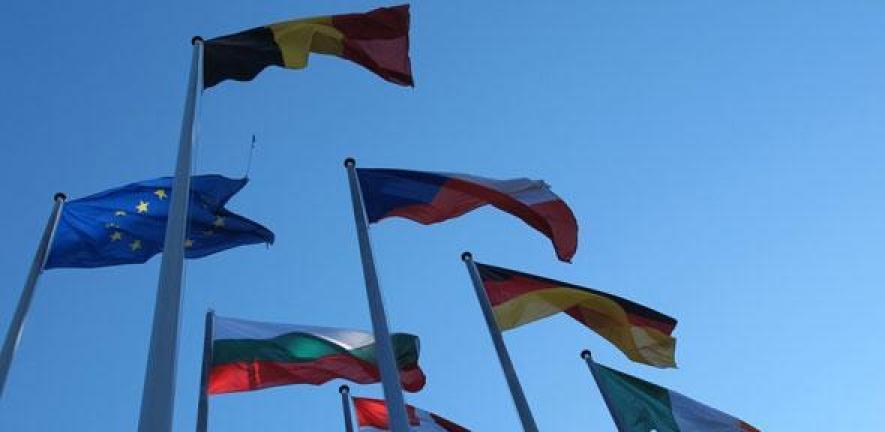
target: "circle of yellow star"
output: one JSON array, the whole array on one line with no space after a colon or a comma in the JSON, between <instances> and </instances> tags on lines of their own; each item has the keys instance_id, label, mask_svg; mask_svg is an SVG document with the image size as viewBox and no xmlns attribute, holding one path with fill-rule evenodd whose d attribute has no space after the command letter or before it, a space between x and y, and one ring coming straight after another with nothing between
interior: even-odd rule
<instances>
[{"instance_id":1,"label":"circle of yellow star","mask_svg":"<svg viewBox=\"0 0 885 432\"><path fill-rule=\"evenodd\" d=\"M167 194L165 190L163 189L159 189L154 192L154 194L161 200L167 198Z\"/></svg>"},{"instance_id":2,"label":"circle of yellow star","mask_svg":"<svg viewBox=\"0 0 885 432\"><path fill-rule=\"evenodd\" d=\"M141 240L134 240L129 246L132 251L136 251L140 249L142 249Z\"/></svg>"},{"instance_id":3,"label":"circle of yellow star","mask_svg":"<svg viewBox=\"0 0 885 432\"><path fill-rule=\"evenodd\" d=\"M213 226L218 227L223 227L225 224L224 219L225 221L225 218L221 216L216 216L216 218L214 222L213 221Z\"/></svg>"},{"instance_id":4,"label":"circle of yellow star","mask_svg":"<svg viewBox=\"0 0 885 432\"><path fill-rule=\"evenodd\" d=\"M122 233L119 231L114 231L110 236L111 241L118 241L122 239Z\"/></svg>"},{"instance_id":5,"label":"circle of yellow star","mask_svg":"<svg viewBox=\"0 0 885 432\"><path fill-rule=\"evenodd\" d=\"M137 204L136 209L139 214L148 212L148 209L149 203L144 201L140 201L138 205Z\"/></svg>"},{"instance_id":6,"label":"circle of yellow star","mask_svg":"<svg viewBox=\"0 0 885 432\"><path fill-rule=\"evenodd\" d=\"M185 248L189 248L193 246L193 240L189 239L188 238L185 242Z\"/></svg>"}]
</instances>

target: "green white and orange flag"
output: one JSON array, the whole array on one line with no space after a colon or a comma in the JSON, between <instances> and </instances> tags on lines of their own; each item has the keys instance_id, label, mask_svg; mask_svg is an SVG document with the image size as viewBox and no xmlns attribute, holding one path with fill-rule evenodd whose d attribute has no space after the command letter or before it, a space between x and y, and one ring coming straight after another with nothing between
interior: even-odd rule
<instances>
[{"instance_id":1,"label":"green white and orange flag","mask_svg":"<svg viewBox=\"0 0 885 432\"><path fill-rule=\"evenodd\" d=\"M324 16L291 20L254 28L237 33L206 40L204 47L204 87L209 88L227 79L250 81L268 66L278 66L291 69L300 69L307 66L310 53L331 55L343 58L361 65L388 81L405 86L413 86L409 52L409 29L410 23L409 5L380 8L364 13Z\"/></svg>"},{"instance_id":2,"label":"green white and orange flag","mask_svg":"<svg viewBox=\"0 0 885 432\"><path fill-rule=\"evenodd\" d=\"M504 331L562 312L593 330L613 344L634 361L658 367L675 367L675 339L671 335L677 323L675 319L637 303L606 293L554 280L489 265L476 263L499 328Z\"/></svg>"},{"instance_id":3,"label":"green white and orange flag","mask_svg":"<svg viewBox=\"0 0 885 432\"><path fill-rule=\"evenodd\" d=\"M760 432L756 428L737 418L691 399L679 393L598 364L588 359L592 373L615 422L619 432Z\"/></svg>"},{"instance_id":4,"label":"green white and orange flag","mask_svg":"<svg viewBox=\"0 0 885 432\"><path fill-rule=\"evenodd\" d=\"M251 321L217 316L214 319L208 388L208 394L216 394L255 390L276 386L292 384L309 384L318 385L336 378L340 378L363 384L380 382L380 374L376 363L374 339L370 333L354 330ZM419 349L418 337L410 334L394 333L391 337L403 388L408 391L415 392L423 388L426 378L418 365Z\"/></svg>"}]
</instances>

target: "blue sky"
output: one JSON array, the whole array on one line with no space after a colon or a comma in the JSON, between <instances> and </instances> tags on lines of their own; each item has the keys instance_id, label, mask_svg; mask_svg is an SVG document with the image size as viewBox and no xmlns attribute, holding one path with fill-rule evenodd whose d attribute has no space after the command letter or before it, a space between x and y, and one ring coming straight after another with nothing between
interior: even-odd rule
<instances>
[{"instance_id":1,"label":"blue sky","mask_svg":"<svg viewBox=\"0 0 885 432\"><path fill-rule=\"evenodd\" d=\"M597 361L667 386L740 417L765 430L879 430L883 386L880 304L883 299L885 139L885 3L870 1L773 1L729 2L420 2L412 5L412 55L416 89L399 88L344 60L315 56L304 71L268 70L251 83L225 83L204 94L196 172L242 176L252 133L259 138L249 184L228 206L276 232L276 245L240 248L188 263L182 323L175 430L189 430L194 424L204 311L209 307L226 316L327 326L370 328L343 160L354 155L361 166L449 171L503 178L522 176L545 179L572 207L580 223L580 244L573 264L558 263L548 240L509 215L487 208L430 228L399 219L373 226L372 237L392 329L420 334L427 387L406 400L479 431L518 430L518 422L459 254L468 249L481 261L570 281L621 295L678 318L678 370L659 370L630 362L601 338L566 317L555 317L504 334L540 429L561 432L615 429L578 351L590 347ZM282 2L43 2L8 1L0 5L0 37L3 53L0 129L6 142L2 160L4 252L0 261L0 324L5 331L56 191L76 198L125 183L172 174L193 34L214 36L293 17L362 11L389 4L364 1ZM137 422L159 263L156 257L146 264L93 270L51 270L43 274L0 408L0 431L133 430ZM210 430L341 431L338 381L321 387L295 386L211 398ZM355 395L380 396L380 385L352 386Z\"/></svg>"}]
</instances>

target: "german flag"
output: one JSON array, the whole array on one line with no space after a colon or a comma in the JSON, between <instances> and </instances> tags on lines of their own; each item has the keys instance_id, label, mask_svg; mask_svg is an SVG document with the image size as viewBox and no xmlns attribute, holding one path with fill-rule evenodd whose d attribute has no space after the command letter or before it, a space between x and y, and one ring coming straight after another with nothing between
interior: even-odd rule
<instances>
[{"instance_id":1,"label":"german flag","mask_svg":"<svg viewBox=\"0 0 885 432\"><path fill-rule=\"evenodd\" d=\"M579 322L590 328L613 344L633 361L659 367L675 367L675 338L670 336L677 323L675 319L636 303L610 294L554 280L489 265L476 263L499 328L504 331L562 312L566 313Z\"/></svg>"},{"instance_id":2,"label":"german flag","mask_svg":"<svg viewBox=\"0 0 885 432\"><path fill-rule=\"evenodd\" d=\"M409 4L393 7L376 9L366 13L317 17L287 21L260 27L206 41L204 47L204 87L209 88L227 79L250 81L265 68L274 65L292 69L300 69L307 66L310 53L333 55L350 60L363 66L388 81L405 86L413 86L409 54Z\"/></svg>"}]
</instances>

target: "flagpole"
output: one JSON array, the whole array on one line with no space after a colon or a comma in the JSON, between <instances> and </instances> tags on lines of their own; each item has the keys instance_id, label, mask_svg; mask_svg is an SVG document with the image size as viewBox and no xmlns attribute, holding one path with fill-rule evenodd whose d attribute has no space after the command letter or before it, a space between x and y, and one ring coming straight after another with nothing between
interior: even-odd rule
<instances>
[{"instance_id":1,"label":"flagpole","mask_svg":"<svg viewBox=\"0 0 885 432\"><path fill-rule=\"evenodd\" d=\"M614 415L614 411L612 409L612 405L606 393L600 388L600 392L612 418L618 431L628 431L629 429L621 425L619 419ZM590 351L585 349L580 354L581 358L584 359L598 388L599 388L599 381L596 373L593 367L594 362L592 359L592 355Z\"/></svg>"},{"instance_id":2,"label":"flagpole","mask_svg":"<svg viewBox=\"0 0 885 432\"><path fill-rule=\"evenodd\" d=\"M2 398L8 373L23 330L23 324L31 304L38 279L43 270L66 197L64 193L56 193L54 197L54 204L36 252L22 292L11 322L8 328L0 356L0 398Z\"/></svg>"},{"instance_id":3,"label":"flagpole","mask_svg":"<svg viewBox=\"0 0 885 432\"><path fill-rule=\"evenodd\" d=\"M339 387L339 392L341 395L342 408L344 416L345 432L353 432L352 418L349 393L350 389L347 385L343 385Z\"/></svg>"},{"instance_id":4,"label":"flagpole","mask_svg":"<svg viewBox=\"0 0 885 432\"><path fill-rule=\"evenodd\" d=\"M206 432L208 424L208 384L212 361L212 347L214 331L213 332L214 320L214 311L210 309L206 312L205 325L203 354L198 402L198 406L196 432Z\"/></svg>"},{"instance_id":5,"label":"flagpole","mask_svg":"<svg viewBox=\"0 0 885 432\"><path fill-rule=\"evenodd\" d=\"M500 331L489 303L488 297L471 252L464 252L461 256L466 265L474 287L476 295L484 317L508 385L521 422L525 432L538 432L533 416L505 345Z\"/></svg>"},{"instance_id":6,"label":"flagpole","mask_svg":"<svg viewBox=\"0 0 885 432\"><path fill-rule=\"evenodd\" d=\"M189 196L193 145L196 138L196 115L199 96L202 91L203 44L201 38L196 37L192 40L193 53L182 124L176 166L163 249L143 391L138 430L142 432L170 432L172 428L174 405L176 370L184 261L184 245L187 226L186 221Z\"/></svg>"},{"instance_id":7,"label":"flagpole","mask_svg":"<svg viewBox=\"0 0 885 432\"><path fill-rule=\"evenodd\" d=\"M356 170L356 161L352 158L347 158L344 163L347 170L352 200L353 210L359 243L365 283L376 347L376 357L380 372L389 419L390 428L391 432L408 432L408 420L397 366L378 280L368 230L368 221L365 211L361 189Z\"/></svg>"}]
</instances>

